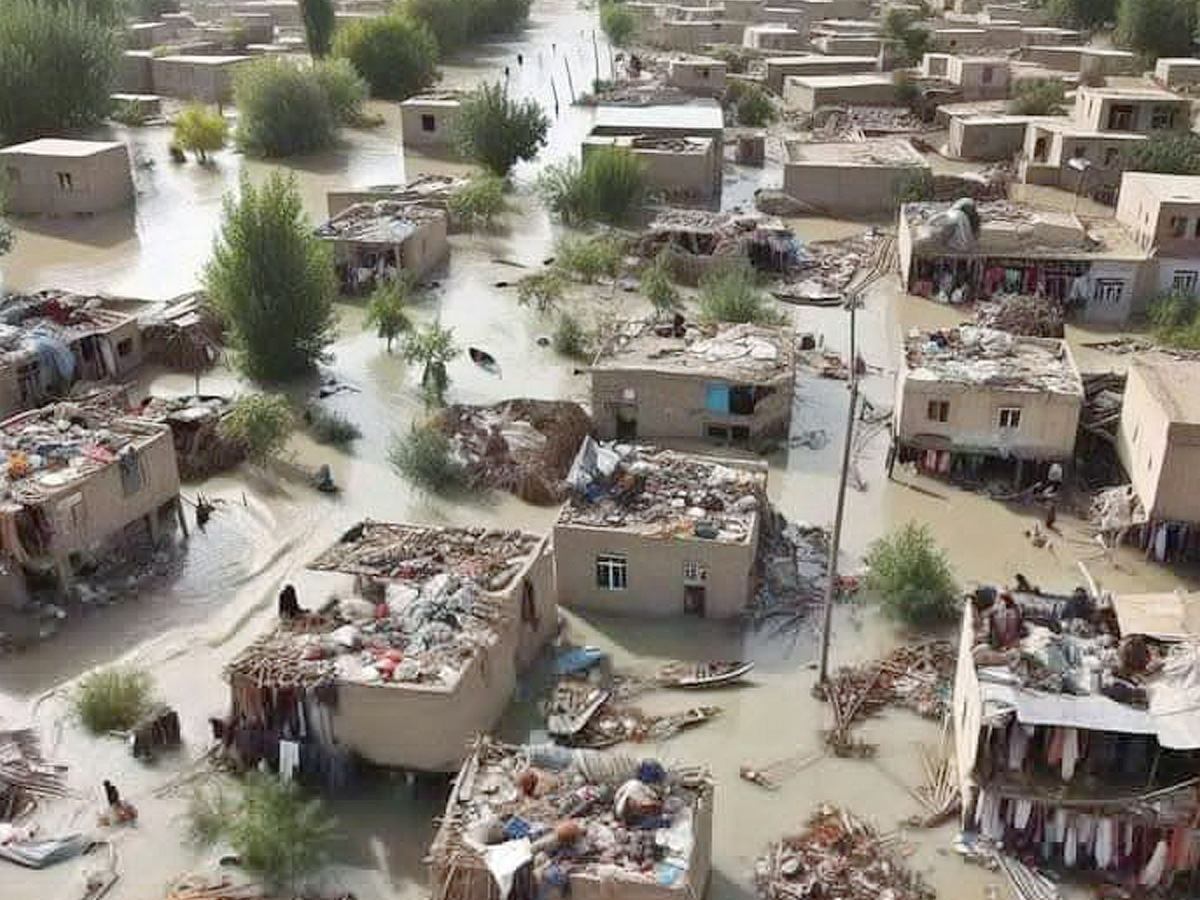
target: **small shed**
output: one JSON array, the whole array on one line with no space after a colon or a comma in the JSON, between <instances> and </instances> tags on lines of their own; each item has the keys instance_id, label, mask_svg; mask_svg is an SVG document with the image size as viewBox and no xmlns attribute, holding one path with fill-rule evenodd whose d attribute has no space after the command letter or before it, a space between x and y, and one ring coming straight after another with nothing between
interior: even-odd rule
<instances>
[{"instance_id":1,"label":"small shed","mask_svg":"<svg viewBox=\"0 0 1200 900\"><path fill-rule=\"evenodd\" d=\"M458 94L446 93L418 95L400 103L403 146L407 148L444 151L450 148L453 142L453 129L460 105Z\"/></svg>"},{"instance_id":2,"label":"small shed","mask_svg":"<svg viewBox=\"0 0 1200 900\"><path fill-rule=\"evenodd\" d=\"M7 181L8 207L13 213L58 215L102 213L129 205L134 199L134 190L128 150L125 143L44 138L0 149L0 167Z\"/></svg>"}]
</instances>

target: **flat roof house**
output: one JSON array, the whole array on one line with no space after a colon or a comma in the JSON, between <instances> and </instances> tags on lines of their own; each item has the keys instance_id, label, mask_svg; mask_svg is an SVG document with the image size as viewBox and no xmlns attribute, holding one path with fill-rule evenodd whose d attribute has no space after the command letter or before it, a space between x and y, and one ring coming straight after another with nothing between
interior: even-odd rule
<instances>
[{"instance_id":1,"label":"flat roof house","mask_svg":"<svg viewBox=\"0 0 1200 900\"><path fill-rule=\"evenodd\" d=\"M1094 130L1087 124L1059 118L1042 118L1029 121L1018 166L1018 176L1023 183L1060 187L1105 202L1112 202L1116 196L1124 171L1132 163L1137 147L1147 139L1147 135L1135 132Z\"/></svg>"},{"instance_id":2,"label":"flat roof house","mask_svg":"<svg viewBox=\"0 0 1200 900\"><path fill-rule=\"evenodd\" d=\"M1200 176L1174 175L1143 172L1124 172L1115 216L1131 233L1138 246L1150 255L1144 289L1147 299L1168 292L1194 295L1200 292Z\"/></svg>"},{"instance_id":3,"label":"flat roof house","mask_svg":"<svg viewBox=\"0 0 1200 900\"><path fill-rule=\"evenodd\" d=\"M444 151L452 146L453 138L453 128L460 104L460 99L456 94L444 93L418 95L405 100L400 105L403 147L427 151Z\"/></svg>"},{"instance_id":4,"label":"flat roof house","mask_svg":"<svg viewBox=\"0 0 1200 900\"><path fill-rule=\"evenodd\" d=\"M1155 63L1154 79L1168 89L1177 89L1190 90L1200 83L1200 59L1192 58L1172 58L1160 57Z\"/></svg>"},{"instance_id":5,"label":"flat roof house","mask_svg":"<svg viewBox=\"0 0 1200 900\"><path fill-rule=\"evenodd\" d=\"M1095 132L1135 132L1149 134L1168 132L1187 132L1191 126L1191 101L1166 90L1151 86L1137 89L1081 86L1076 91L1073 118L1080 127Z\"/></svg>"},{"instance_id":6,"label":"flat roof house","mask_svg":"<svg viewBox=\"0 0 1200 900\"><path fill-rule=\"evenodd\" d=\"M790 75L828 75L869 73L879 71L879 59L874 56L838 56L834 57L817 54L792 56L770 57L765 60L767 86L776 93L782 94L785 78Z\"/></svg>"},{"instance_id":7,"label":"flat roof house","mask_svg":"<svg viewBox=\"0 0 1200 900\"><path fill-rule=\"evenodd\" d=\"M704 96L723 93L726 86L727 66L724 61L710 57L684 57L671 59L669 63L667 83L682 90Z\"/></svg>"},{"instance_id":8,"label":"flat roof house","mask_svg":"<svg viewBox=\"0 0 1200 900\"><path fill-rule=\"evenodd\" d=\"M1031 122L1042 120L1046 117L1012 116L1003 114L971 113L960 114L952 113L949 117L948 138L945 154L950 158L974 161L1011 161L1025 146L1028 127Z\"/></svg>"},{"instance_id":9,"label":"flat roof house","mask_svg":"<svg viewBox=\"0 0 1200 900\"><path fill-rule=\"evenodd\" d=\"M370 290L381 279L402 271L420 279L449 255L447 214L445 210L419 203L388 200L352 204L315 230L316 236L333 244L335 261L344 291L352 294Z\"/></svg>"},{"instance_id":10,"label":"flat roof house","mask_svg":"<svg viewBox=\"0 0 1200 900\"><path fill-rule=\"evenodd\" d=\"M626 150L641 162L646 187L651 197L675 204L685 203L710 204L714 199L714 190L721 180L720 164L723 148L714 147L712 138L706 137L602 136L590 135L584 139L581 149L583 162L599 149L612 148Z\"/></svg>"},{"instance_id":11,"label":"flat roof house","mask_svg":"<svg viewBox=\"0 0 1200 900\"><path fill-rule=\"evenodd\" d=\"M864 105L869 106L899 106L896 96L895 84L889 74L848 74L847 75L789 76L784 77L783 97L786 108L812 114L818 107L829 106Z\"/></svg>"},{"instance_id":12,"label":"flat roof house","mask_svg":"<svg viewBox=\"0 0 1200 900\"><path fill-rule=\"evenodd\" d=\"M559 604L613 614L648 617L688 615L711 618L730 618L742 615L751 597L761 512L765 507L767 467L762 463L690 455L643 446L601 445L589 438L584 441L568 479L573 493L554 526L554 557Z\"/></svg>"},{"instance_id":13,"label":"flat roof house","mask_svg":"<svg viewBox=\"0 0 1200 900\"><path fill-rule=\"evenodd\" d=\"M246 55L182 55L152 57L151 64L153 88L150 92L177 99L216 104L231 102L233 94L233 77L235 69L254 58Z\"/></svg>"},{"instance_id":14,"label":"flat roof house","mask_svg":"<svg viewBox=\"0 0 1200 900\"><path fill-rule=\"evenodd\" d=\"M808 39L806 34L781 23L761 23L747 26L743 35L743 45L748 48L766 52L790 52L804 49L807 45Z\"/></svg>"},{"instance_id":15,"label":"flat roof house","mask_svg":"<svg viewBox=\"0 0 1200 900\"><path fill-rule=\"evenodd\" d=\"M856 142L816 142L794 141L786 142L787 158L784 168L784 192L796 199L828 212L832 216L867 216L893 212L905 186L930 177L930 166L908 141L900 138L877 138Z\"/></svg>"},{"instance_id":16,"label":"flat roof house","mask_svg":"<svg viewBox=\"0 0 1200 900\"><path fill-rule=\"evenodd\" d=\"M13 213L36 215L59 215L103 213L129 206L135 198L128 150L125 143L44 138L0 149L0 170L6 178L6 207Z\"/></svg>"},{"instance_id":17,"label":"flat roof house","mask_svg":"<svg viewBox=\"0 0 1200 900\"><path fill-rule=\"evenodd\" d=\"M309 564L310 569L354 576L358 595L319 612L281 619L276 628L243 651L226 669L232 700L231 746L246 767L262 758L277 759L281 740L296 743L301 765L352 752L376 765L415 771L444 772L456 770L473 737L492 728L508 704L519 676L557 629L552 557L546 538L515 531L414 526L366 521L356 526Z\"/></svg>"}]
</instances>

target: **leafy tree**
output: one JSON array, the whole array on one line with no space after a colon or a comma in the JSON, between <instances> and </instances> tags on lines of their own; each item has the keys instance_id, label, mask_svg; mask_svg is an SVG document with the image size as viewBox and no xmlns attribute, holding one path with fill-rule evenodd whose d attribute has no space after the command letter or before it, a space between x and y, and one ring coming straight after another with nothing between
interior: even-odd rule
<instances>
[{"instance_id":1,"label":"leafy tree","mask_svg":"<svg viewBox=\"0 0 1200 900\"><path fill-rule=\"evenodd\" d=\"M753 128L762 127L776 120L779 115L774 103L766 90L757 85L751 85L747 90L743 91L735 106L736 118L739 125Z\"/></svg>"},{"instance_id":2,"label":"leafy tree","mask_svg":"<svg viewBox=\"0 0 1200 900\"><path fill-rule=\"evenodd\" d=\"M1197 13L1195 0L1118 0L1116 41L1151 62L1160 57L1182 57L1191 55L1196 27Z\"/></svg>"},{"instance_id":3,"label":"leafy tree","mask_svg":"<svg viewBox=\"0 0 1200 900\"><path fill-rule=\"evenodd\" d=\"M516 101L509 99L504 85L498 82L484 85L462 100L455 122L455 140L462 155L482 165L496 175L505 177L518 160L532 160L545 143L549 122L540 104L533 100Z\"/></svg>"},{"instance_id":4,"label":"leafy tree","mask_svg":"<svg viewBox=\"0 0 1200 900\"><path fill-rule=\"evenodd\" d=\"M930 31L918 24L918 17L909 11L897 8L890 8L885 15L882 24L882 35L885 40L891 41L897 62L904 66L914 66L921 62L930 45L931 39Z\"/></svg>"},{"instance_id":5,"label":"leafy tree","mask_svg":"<svg viewBox=\"0 0 1200 900\"><path fill-rule=\"evenodd\" d=\"M1053 79L1026 79L1016 83L1013 97L1008 104L1008 111L1015 115L1059 115L1065 111L1065 98L1063 82Z\"/></svg>"},{"instance_id":6,"label":"leafy tree","mask_svg":"<svg viewBox=\"0 0 1200 900\"><path fill-rule=\"evenodd\" d=\"M1061 27L1084 29L1096 29L1115 22L1117 11L1117 0L1047 0L1044 8L1052 21Z\"/></svg>"},{"instance_id":7,"label":"leafy tree","mask_svg":"<svg viewBox=\"0 0 1200 900\"><path fill-rule=\"evenodd\" d=\"M334 53L348 60L369 85L372 96L379 99L403 100L433 84L437 76L438 46L433 34L427 25L409 16L394 12L385 16L357 21L337 31L334 41Z\"/></svg>"},{"instance_id":8,"label":"leafy tree","mask_svg":"<svg viewBox=\"0 0 1200 900\"><path fill-rule=\"evenodd\" d=\"M566 280L558 269L550 268L543 271L525 276L517 283L518 301L523 306L532 305L540 313L550 312L558 306L566 289Z\"/></svg>"},{"instance_id":9,"label":"leafy tree","mask_svg":"<svg viewBox=\"0 0 1200 900\"><path fill-rule=\"evenodd\" d=\"M581 358L585 356L587 351L587 336L582 326L576 318L568 314L564 313L559 315L552 336L552 345L555 351L561 355L570 358Z\"/></svg>"},{"instance_id":10,"label":"leafy tree","mask_svg":"<svg viewBox=\"0 0 1200 900\"><path fill-rule=\"evenodd\" d=\"M555 242L555 265L558 270L584 283L592 283L601 277L616 278L620 271L624 253L623 243L612 235L604 234L585 236L565 234Z\"/></svg>"},{"instance_id":11,"label":"leafy tree","mask_svg":"<svg viewBox=\"0 0 1200 900\"><path fill-rule=\"evenodd\" d=\"M1183 132L1158 136L1152 136L1134 146L1130 167L1134 171L1184 175L1200 175L1200 136L1192 132Z\"/></svg>"},{"instance_id":12,"label":"leafy tree","mask_svg":"<svg viewBox=\"0 0 1200 900\"><path fill-rule=\"evenodd\" d=\"M332 48L333 36L336 24L336 14L333 0L298 0L300 7L308 49L313 59L322 59L329 55Z\"/></svg>"},{"instance_id":13,"label":"leafy tree","mask_svg":"<svg viewBox=\"0 0 1200 900\"><path fill-rule=\"evenodd\" d=\"M247 458L255 463L262 464L277 456L286 445L295 424L295 416L290 402L285 395L257 393L240 397L234 402L219 424L219 430L222 437L245 448Z\"/></svg>"},{"instance_id":14,"label":"leafy tree","mask_svg":"<svg viewBox=\"0 0 1200 900\"><path fill-rule=\"evenodd\" d=\"M72 709L77 719L92 733L97 734L130 730L150 709L153 690L153 680L147 671L131 667L115 666L95 671L83 678L71 696Z\"/></svg>"},{"instance_id":15,"label":"leafy tree","mask_svg":"<svg viewBox=\"0 0 1200 900\"><path fill-rule=\"evenodd\" d=\"M419 363L422 367L421 383L429 403L439 406L443 401L445 392L449 384L448 363L461 354L461 350L454 341L453 329L443 327L436 321L411 333L404 346L404 358L411 363Z\"/></svg>"},{"instance_id":16,"label":"leafy tree","mask_svg":"<svg viewBox=\"0 0 1200 900\"><path fill-rule=\"evenodd\" d=\"M0 16L0 139L7 144L50 133L88 128L100 122L109 110L110 96L120 60L121 47L115 27L92 18L86 7L72 3L42 3L35 0L3 0Z\"/></svg>"},{"instance_id":17,"label":"leafy tree","mask_svg":"<svg viewBox=\"0 0 1200 900\"><path fill-rule=\"evenodd\" d=\"M332 145L336 141L337 127L327 95L312 69L304 68L293 61L273 56L267 56L239 67L234 74L234 95L238 113L237 139L242 148L251 153L268 157L283 157L320 151Z\"/></svg>"},{"instance_id":18,"label":"leafy tree","mask_svg":"<svg viewBox=\"0 0 1200 900\"><path fill-rule=\"evenodd\" d=\"M208 154L217 152L224 146L228 133L228 124L220 113L202 104L188 104L175 119L173 143L183 150L195 153L200 162L208 161Z\"/></svg>"},{"instance_id":19,"label":"leafy tree","mask_svg":"<svg viewBox=\"0 0 1200 900\"><path fill-rule=\"evenodd\" d=\"M700 309L703 317L711 321L737 323L778 324L782 318L779 313L771 309L765 296L758 288L753 271L746 265L721 266L700 280Z\"/></svg>"},{"instance_id":20,"label":"leafy tree","mask_svg":"<svg viewBox=\"0 0 1200 900\"><path fill-rule=\"evenodd\" d=\"M294 179L275 172L257 189L244 176L239 196L225 198L223 223L203 279L209 296L230 327L232 341L249 376L265 380L285 380L308 372L322 357L334 334L335 314L332 301L338 291L331 254L326 244L315 237L303 210Z\"/></svg>"},{"instance_id":21,"label":"leafy tree","mask_svg":"<svg viewBox=\"0 0 1200 900\"><path fill-rule=\"evenodd\" d=\"M365 119L363 108L369 93L368 85L349 62L343 59L322 59L313 66L312 73L324 94L331 114L336 125L341 126L357 126L363 124Z\"/></svg>"},{"instance_id":22,"label":"leafy tree","mask_svg":"<svg viewBox=\"0 0 1200 900\"><path fill-rule=\"evenodd\" d=\"M442 52L450 52L495 34L515 31L526 22L532 0L402 0L399 10L430 27Z\"/></svg>"},{"instance_id":23,"label":"leafy tree","mask_svg":"<svg viewBox=\"0 0 1200 900\"><path fill-rule=\"evenodd\" d=\"M379 337L385 340L387 352L391 354L393 341L402 334L411 331L412 324L407 311L407 305L413 286L411 279L403 276L386 280L375 289L368 303L365 324L376 329Z\"/></svg>"},{"instance_id":24,"label":"leafy tree","mask_svg":"<svg viewBox=\"0 0 1200 900\"><path fill-rule=\"evenodd\" d=\"M680 301L679 293L672 280L669 254L664 250L657 255L651 264L644 269L641 276L641 289L654 307L656 314L661 315L674 311Z\"/></svg>"},{"instance_id":25,"label":"leafy tree","mask_svg":"<svg viewBox=\"0 0 1200 900\"><path fill-rule=\"evenodd\" d=\"M122 22L127 10L127 0L45 0L44 5L61 7L70 6L78 7L86 16L98 23L106 25L113 25Z\"/></svg>"},{"instance_id":26,"label":"leafy tree","mask_svg":"<svg viewBox=\"0 0 1200 900\"><path fill-rule=\"evenodd\" d=\"M867 589L879 596L885 612L910 626L935 625L952 621L958 613L956 598L957 590L947 556L937 545L927 525L910 522L893 533L874 542L871 546L865 560L869 570L866 580Z\"/></svg>"},{"instance_id":27,"label":"leafy tree","mask_svg":"<svg viewBox=\"0 0 1200 900\"><path fill-rule=\"evenodd\" d=\"M550 208L568 224L599 222L616 225L631 221L640 215L646 192L644 165L626 148L598 148L589 154L581 167L574 159L562 164L548 166L539 181L539 189Z\"/></svg>"},{"instance_id":28,"label":"leafy tree","mask_svg":"<svg viewBox=\"0 0 1200 900\"><path fill-rule=\"evenodd\" d=\"M624 46L629 40L637 29L637 20L634 14L621 3L616 0L604 0L600 5L600 19L601 27L611 43L615 46Z\"/></svg>"},{"instance_id":29,"label":"leafy tree","mask_svg":"<svg viewBox=\"0 0 1200 900\"><path fill-rule=\"evenodd\" d=\"M402 475L422 489L434 493L445 493L462 488L466 480L466 470L454 456L449 438L434 423L414 425L405 436L393 435L388 452L389 463Z\"/></svg>"},{"instance_id":30,"label":"leafy tree","mask_svg":"<svg viewBox=\"0 0 1200 900\"><path fill-rule=\"evenodd\" d=\"M498 176L487 174L480 174L471 178L467 183L452 194L448 201L448 211L452 220L460 227L471 228L479 227L489 229L493 227L496 218L509 209L504 196L504 180Z\"/></svg>"}]
</instances>

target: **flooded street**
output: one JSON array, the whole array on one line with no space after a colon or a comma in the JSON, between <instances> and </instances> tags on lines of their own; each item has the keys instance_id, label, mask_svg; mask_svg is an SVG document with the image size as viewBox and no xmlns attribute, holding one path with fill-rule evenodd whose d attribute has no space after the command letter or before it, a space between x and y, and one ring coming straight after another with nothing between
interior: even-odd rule
<instances>
[{"instance_id":1,"label":"flooded street","mask_svg":"<svg viewBox=\"0 0 1200 900\"><path fill-rule=\"evenodd\" d=\"M349 581L304 570L309 559L363 517L432 524L491 525L546 531L557 513L498 494L479 502L435 500L415 490L387 464L388 440L424 413L416 373L364 326L362 306L345 304L330 373L350 388L324 401L363 429L348 453L296 437L290 450L303 465L329 463L342 492L330 498L286 477L247 471L184 488L191 499L198 488L222 504L205 532L193 532L175 572L151 590L73 612L57 636L28 652L0 658L0 720L35 723L49 758L70 765L69 783L83 796L46 809L42 830L91 827L102 798L101 779L112 778L141 811L139 826L113 835L121 878L108 895L113 900L153 900L173 877L210 862L185 844L182 814L208 738L208 721L228 704L221 667L272 622L278 588L290 581L311 606ZM711 766L717 784L711 900L748 897L753 859L769 842L800 823L818 801L833 800L891 830L919 809L906 791L921 777L915 743L934 741L938 727L909 713L889 713L859 730L881 749L873 761L818 759L770 793L738 779L738 767L805 758L819 751L830 712L813 698L815 630L777 636L704 621L650 622L567 615L573 639L611 650L618 666L647 671L657 660L744 658L757 662L753 686L719 693L723 716L645 753ZM532 193L541 166L577 154L592 111L568 105L567 64L577 91L611 64L603 39L593 54L594 13L566 0L538 0L528 29L514 41L479 47L470 65L446 65L444 86L466 86L511 68L511 89L554 110L552 78L562 105L540 159L515 170L516 207L503 234L454 236L448 270L415 307L415 315L453 327L458 345L486 347L499 362L499 378L460 358L451 365L450 402L489 403L512 397L585 400L587 380L537 340L549 327L496 281L515 281L522 272L500 259L536 268L550 253L557 228ZM18 222L16 249L0 262L6 289L52 287L162 300L196 288L220 217L221 198L244 175L259 181L275 166L222 151L211 168L168 161L166 127L117 132L135 150L137 212L78 221ZM911 518L929 523L964 584L1009 580L1016 571L1054 590L1073 587L1083 558L1104 587L1166 591L1181 578L1127 550L1103 564L1082 522L1062 512L1059 538L1038 549L1023 534L1041 513L1015 509L899 469L890 483L883 472L888 436L880 429L854 455L862 489L848 492L842 570L853 570L870 541ZM445 798L443 785L393 777L369 783L332 803L345 832L329 879L364 900L422 897L427 873L421 861ZM86 737L66 717L65 692L81 672L121 659L132 659L154 671L159 696L181 712L184 752L149 767L133 760L123 742ZM769 493L788 518L827 526L833 518L847 399L844 382L799 376L792 432L823 430L830 440L819 450L795 449L772 456ZM422 172L464 172L460 165L401 154L397 107L375 103L386 123L377 130L350 132L342 149L289 164L313 221L323 220L327 190L404 181ZM871 368L863 392L879 410L892 407L900 335L911 326L958 319L949 308L899 295L894 272L871 290L858 319L859 346ZM910 832L913 860L945 898L983 900L990 885L1008 891L1002 877L964 864L950 849L951 825L932 832ZM835 665L872 658L904 639L867 608L839 608L832 655ZM21 900L78 896L83 871L102 862L86 857L42 872L4 867L0 897ZM798 330L820 332L833 350L848 349L848 314L840 309L784 307ZM534 680L528 682L500 729L505 739L533 738ZM803 219L793 223L805 241L857 233L862 226ZM779 171L727 171L738 186L726 203L742 201ZM143 386L165 393L191 392L191 377L162 374ZM643 699L647 710L677 710L688 700L666 690ZM204 391L235 390L237 377L221 370L204 377ZM637 296L617 292L612 311L639 311Z\"/></svg>"}]
</instances>

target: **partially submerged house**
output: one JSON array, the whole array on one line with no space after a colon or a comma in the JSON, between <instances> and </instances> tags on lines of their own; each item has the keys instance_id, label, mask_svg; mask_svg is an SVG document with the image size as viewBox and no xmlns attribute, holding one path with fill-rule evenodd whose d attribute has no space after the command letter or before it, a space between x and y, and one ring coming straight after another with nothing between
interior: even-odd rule
<instances>
[{"instance_id":1,"label":"partially submerged house","mask_svg":"<svg viewBox=\"0 0 1200 900\"><path fill-rule=\"evenodd\" d=\"M301 773L352 753L373 764L413 771L444 772L456 770L474 735L490 730L507 707L521 672L557 630L553 561L547 539L517 531L412 526L368 521L357 525L309 564L311 569L353 576L357 595L315 612L282 619L276 628L243 651L226 669L233 704L228 746L243 765L255 766L261 758L276 765L298 757Z\"/></svg>"},{"instance_id":2,"label":"partially submerged house","mask_svg":"<svg viewBox=\"0 0 1200 900\"><path fill-rule=\"evenodd\" d=\"M584 163L597 150L614 148L624 150L633 155L641 164L647 191L660 202L708 204L719 198L723 149L715 146L712 137L697 136L679 137L651 136L602 136L593 134L584 139L581 149Z\"/></svg>"},{"instance_id":3,"label":"partially submerged house","mask_svg":"<svg viewBox=\"0 0 1200 900\"><path fill-rule=\"evenodd\" d=\"M347 293L356 294L371 290L380 280L405 273L419 279L445 260L449 253L447 214L445 210L414 202L380 200L351 205L317 228L316 236L333 244L335 263L343 288Z\"/></svg>"},{"instance_id":4,"label":"partially submerged house","mask_svg":"<svg viewBox=\"0 0 1200 900\"><path fill-rule=\"evenodd\" d=\"M436 92L416 95L405 100L400 104L402 139L404 148L443 152L451 148L453 141L453 131L461 100L456 92Z\"/></svg>"},{"instance_id":5,"label":"partially submerged house","mask_svg":"<svg viewBox=\"0 0 1200 900\"><path fill-rule=\"evenodd\" d=\"M133 203L134 191L128 149L123 142L72 140L53 138L44 138L0 148L0 169L5 187L5 207L13 213L39 215L95 214L123 208Z\"/></svg>"},{"instance_id":6,"label":"partially submerged house","mask_svg":"<svg viewBox=\"0 0 1200 900\"><path fill-rule=\"evenodd\" d=\"M762 462L712 458L638 446L598 444L587 438L568 477L573 493L554 526L554 558L559 602L564 606L622 615L651 617L689 615L711 618L730 618L742 615L751 597L761 515L765 509L767 468Z\"/></svg>"},{"instance_id":7,"label":"partially submerged house","mask_svg":"<svg viewBox=\"0 0 1200 900\"><path fill-rule=\"evenodd\" d=\"M236 69L252 60L251 56L238 54L214 55L181 54L153 57L150 62L152 85L148 92L176 99L218 104L230 102L233 98L233 77Z\"/></svg>"},{"instance_id":8,"label":"partially submerged house","mask_svg":"<svg viewBox=\"0 0 1200 900\"><path fill-rule=\"evenodd\" d=\"M713 57L701 56L687 56L670 59L668 66L667 84L701 96L711 96L723 93L726 87L727 65L724 61Z\"/></svg>"},{"instance_id":9,"label":"partially submerged house","mask_svg":"<svg viewBox=\"0 0 1200 900\"><path fill-rule=\"evenodd\" d=\"M901 138L878 138L861 141L828 142L786 141L787 158L784 167L784 192L794 198L834 216L867 216L893 212L906 187L928 181L931 177L930 166L908 141Z\"/></svg>"},{"instance_id":10,"label":"partially submerged house","mask_svg":"<svg viewBox=\"0 0 1200 900\"><path fill-rule=\"evenodd\" d=\"M991 458L1015 463L1018 484L1022 481L1026 464L1039 467L1071 460L1084 393L1081 378L1065 340L1025 337L985 328L963 326L926 333L914 332L906 338L904 361L897 379L893 434L896 456L901 461L915 460L925 470L941 474L975 474Z\"/></svg>"}]
</instances>

